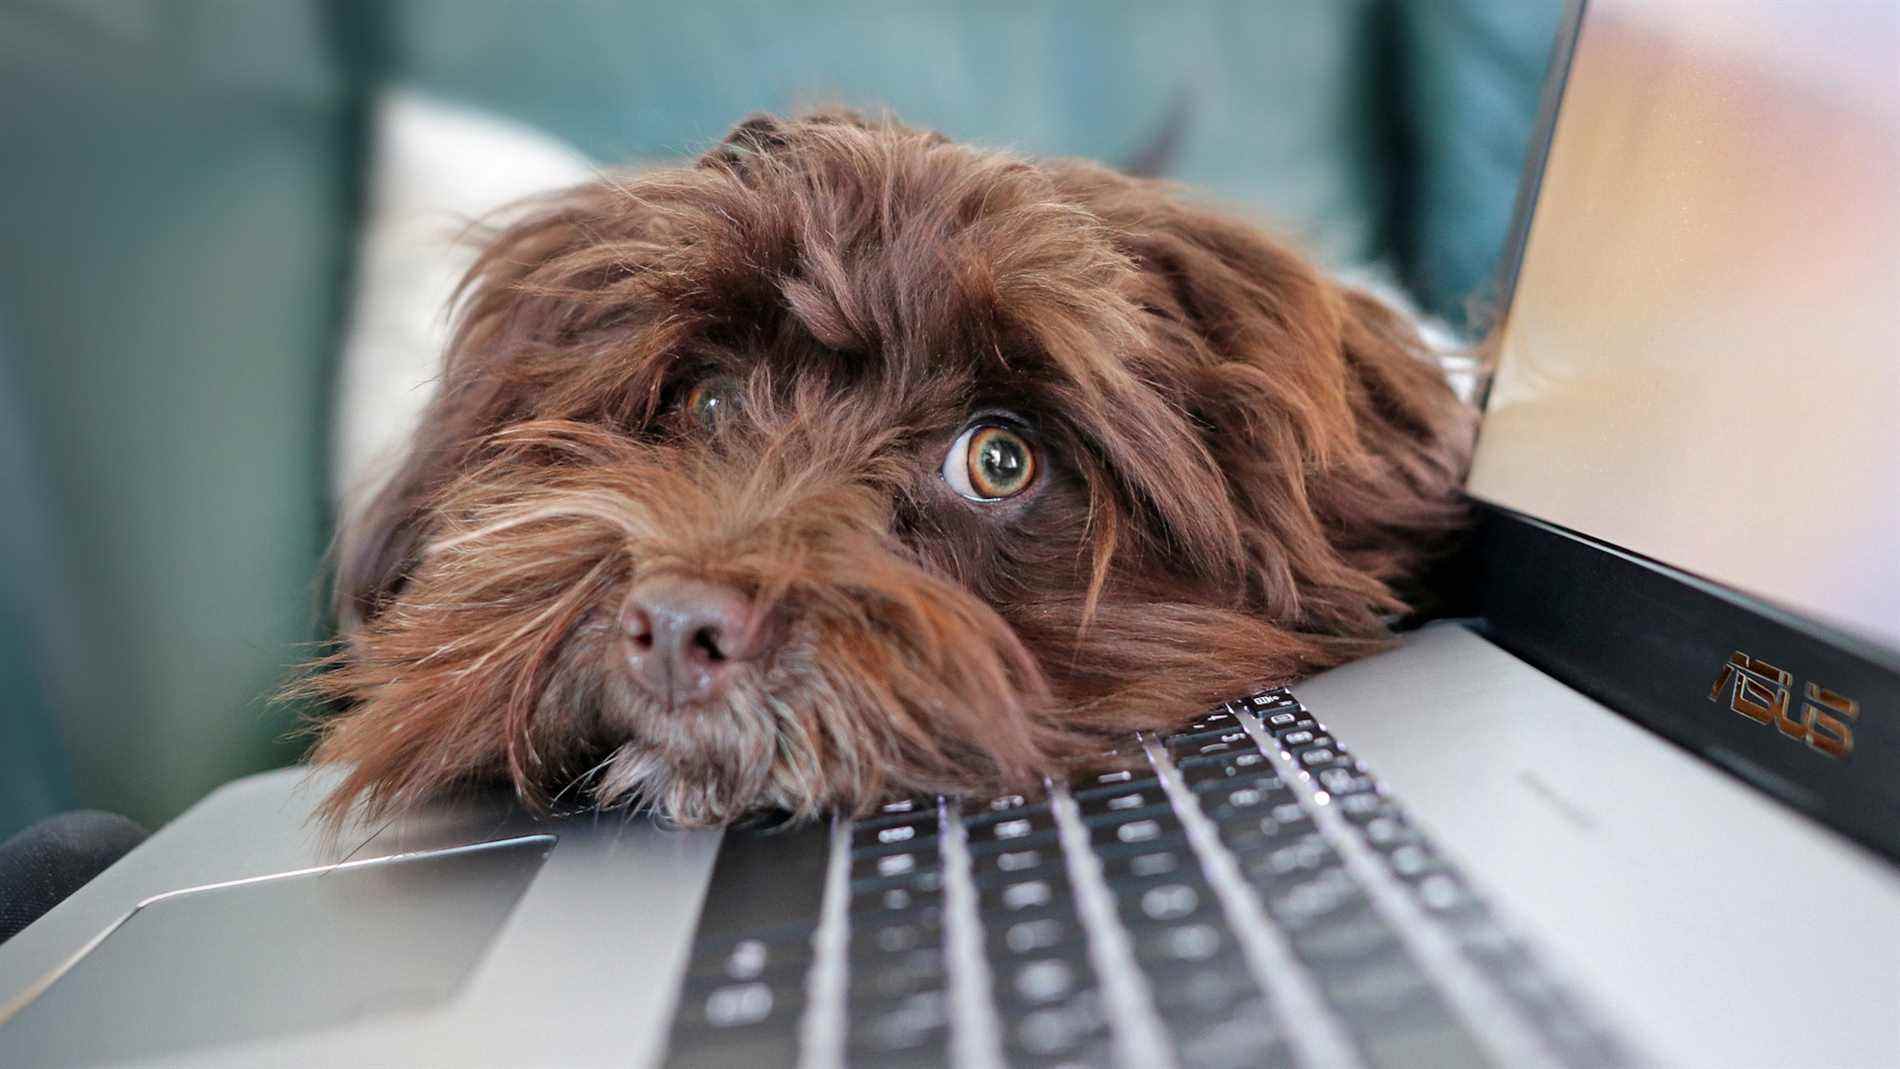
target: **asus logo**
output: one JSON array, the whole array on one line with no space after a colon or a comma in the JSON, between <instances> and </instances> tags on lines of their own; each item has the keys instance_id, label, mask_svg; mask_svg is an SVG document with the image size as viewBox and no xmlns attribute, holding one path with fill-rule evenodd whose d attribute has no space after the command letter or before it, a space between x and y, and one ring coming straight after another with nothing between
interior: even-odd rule
<instances>
[{"instance_id":1,"label":"asus logo","mask_svg":"<svg viewBox=\"0 0 1900 1069\"><path fill-rule=\"evenodd\" d=\"M1858 718L1858 702L1811 682L1805 683L1804 699L1795 715L1790 713L1793 679L1789 672L1738 651L1731 654L1709 693L1709 701L1721 702L1726 691L1730 710L1764 725L1773 725L1782 733L1833 759L1846 759L1853 750L1853 737L1850 722Z\"/></svg>"}]
</instances>

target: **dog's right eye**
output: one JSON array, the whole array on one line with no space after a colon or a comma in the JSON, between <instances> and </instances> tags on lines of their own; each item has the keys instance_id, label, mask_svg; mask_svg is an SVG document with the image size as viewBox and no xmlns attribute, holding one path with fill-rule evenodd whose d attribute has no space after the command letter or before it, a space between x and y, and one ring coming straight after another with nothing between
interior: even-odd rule
<instances>
[{"instance_id":1,"label":"dog's right eye","mask_svg":"<svg viewBox=\"0 0 1900 1069\"><path fill-rule=\"evenodd\" d=\"M739 407L739 383L729 376L720 376L700 382L691 389L685 399L685 410L696 423L709 432L717 430L723 421L731 417Z\"/></svg>"},{"instance_id":2,"label":"dog's right eye","mask_svg":"<svg viewBox=\"0 0 1900 1069\"><path fill-rule=\"evenodd\" d=\"M978 424L967 428L952 444L941 469L942 478L961 496L972 501L993 502L1016 496L1028 488L1036 476L1035 455L1028 442L1009 428L994 424Z\"/></svg>"}]
</instances>

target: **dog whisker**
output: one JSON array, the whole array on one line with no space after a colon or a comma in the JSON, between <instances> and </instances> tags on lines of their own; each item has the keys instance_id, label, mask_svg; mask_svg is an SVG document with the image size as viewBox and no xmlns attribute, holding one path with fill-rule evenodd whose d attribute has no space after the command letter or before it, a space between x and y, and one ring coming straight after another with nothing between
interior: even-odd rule
<instances>
[{"instance_id":1,"label":"dog whisker","mask_svg":"<svg viewBox=\"0 0 1900 1069\"><path fill-rule=\"evenodd\" d=\"M598 762L571 780L549 799L550 807L558 803L561 798L570 790L590 780L605 767L619 756L624 745L617 747Z\"/></svg>"}]
</instances>

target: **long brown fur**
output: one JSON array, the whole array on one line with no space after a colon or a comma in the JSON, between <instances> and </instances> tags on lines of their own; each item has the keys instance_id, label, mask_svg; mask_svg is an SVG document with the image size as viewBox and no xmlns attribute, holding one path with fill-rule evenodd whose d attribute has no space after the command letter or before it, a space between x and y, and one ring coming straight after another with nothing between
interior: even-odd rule
<instances>
[{"instance_id":1,"label":"long brown fur","mask_svg":"<svg viewBox=\"0 0 1900 1069\"><path fill-rule=\"evenodd\" d=\"M1076 160L1034 161L970 148L897 124L835 113L748 120L695 166L608 178L561 193L490 241L470 275L442 381L399 474L341 534L337 610L351 624L341 646L293 689L345 707L321 722L314 760L347 768L324 813L382 815L461 784L501 779L538 807L560 799L650 806L687 825L727 821L754 809L861 809L893 791L996 790L1029 780L1118 734L1172 724L1247 686L1294 677L1377 649L1407 584L1465 521L1458 491L1474 425L1405 320L1239 221L1190 204L1163 185ZM727 584L788 620L785 642L740 673L720 714L678 715L628 681L615 612L636 578L677 572ZM1042 472L1022 498L986 505L957 497L937 474L946 449L973 416L1000 409L1026 423ZM680 411L684 393L710 375L735 376L745 391L739 414L708 432Z\"/></svg>"}]
</instances>

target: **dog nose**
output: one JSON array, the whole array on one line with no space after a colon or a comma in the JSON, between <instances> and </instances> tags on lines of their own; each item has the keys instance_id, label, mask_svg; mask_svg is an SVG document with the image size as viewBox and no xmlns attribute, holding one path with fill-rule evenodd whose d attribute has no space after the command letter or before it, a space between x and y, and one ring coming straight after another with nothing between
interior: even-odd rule
<instances>
[{"instance_id":1,"label":"dog nose","mask_svg":"<svg viewBox=\"0 0 1900 1069\"><path fill-rule=\"evenodd\" d=\"M751 599L728 585L688 577L658 576L638 582L628 594L620 619L630 642L629 662L637 678L657 697L665 697L672 703L700 704L722 696L735 665L768 653L772 637L766 622Z\"/></svg>"}]
</instances>

